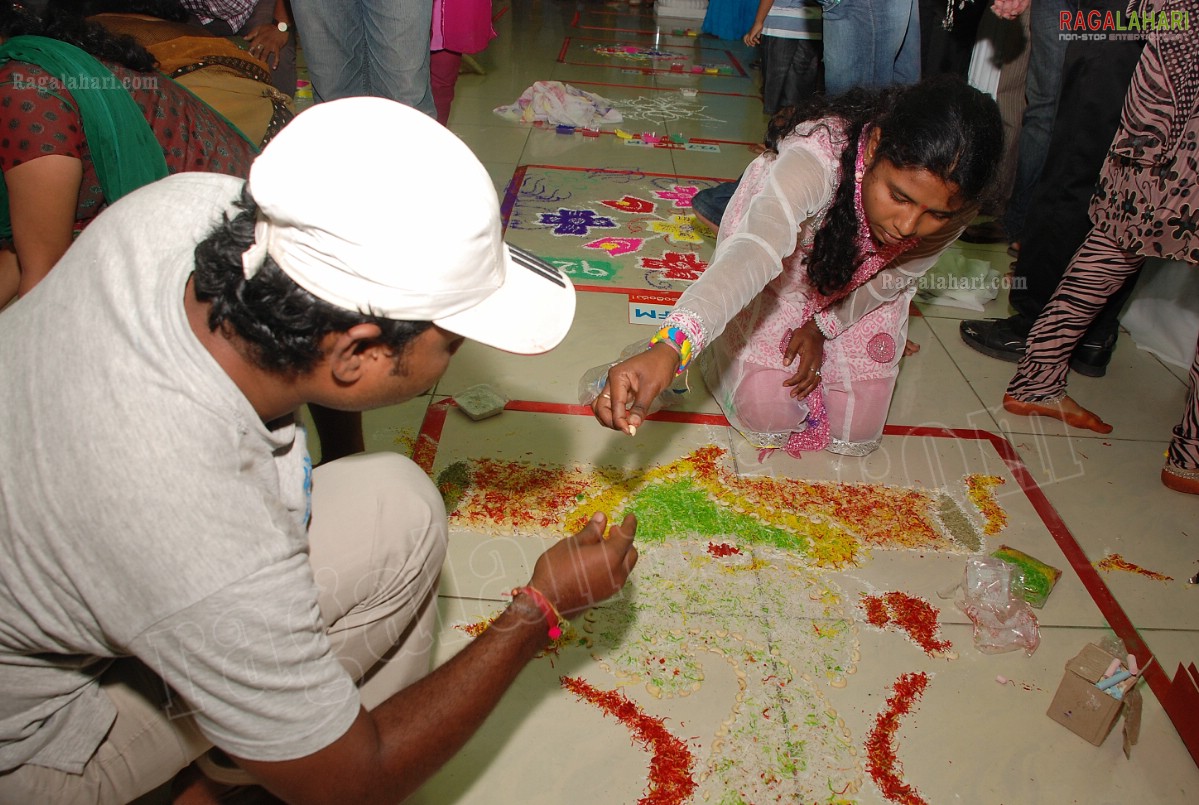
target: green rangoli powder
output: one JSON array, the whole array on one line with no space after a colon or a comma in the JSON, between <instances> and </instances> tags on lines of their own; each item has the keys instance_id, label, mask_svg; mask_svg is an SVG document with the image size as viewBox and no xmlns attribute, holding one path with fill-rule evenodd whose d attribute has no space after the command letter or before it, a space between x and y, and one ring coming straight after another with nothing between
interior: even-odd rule
<instances>
[{"instance_id":1,"label":"green rangoli powder","mask_svg":"<svg viewBox=\"0 0 1199 805\"><path fill-rule=\"evenodd\" d=\"M743 543L766 544L784 550L806 553L806 542L798 536L764 524L752 517L723 510L701 489L687 479L673 482L652 484L637 492L631 503L631 509L638 519L638 539L653 542L662 542L671 538L686 538L696 536L707 538L734 536Z\"/></svg>"}]
</instances>

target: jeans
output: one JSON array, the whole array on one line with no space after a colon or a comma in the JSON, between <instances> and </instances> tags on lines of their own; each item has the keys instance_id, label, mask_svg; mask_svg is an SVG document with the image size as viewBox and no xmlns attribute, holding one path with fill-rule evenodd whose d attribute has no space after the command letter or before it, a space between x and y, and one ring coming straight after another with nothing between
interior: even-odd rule
<instances>
[{"instance_id":1,"label":"jeans","mask_svg":"<svg viewBox=\"0 0 1199 805\"><path fill-rule=\"evenodd\" d=\"M1119 124L1125 96L1141 52L1141 40L1123 41L1077 41L1069 43L1060 71L1061 89L1045 152L1042 174L1028 202L1029 215L1021 240L1020 255L1013 267L1017 283L1009 295L1010 305L1028 322L1034 321L1053 295L1074 254L1092 227L1088 207L1109 148ZM1083 344L1106 343L1118 334L1118 314L1136 280L1130 280L1122 292L1115 294L1095 320ZM1083 9L1120 10L1124 0L1084 0ZM1054 18L1052 25L1056 36L1058 21Z\"/></svg>"},{"instance_id":2,"label":"jeans","mask_svg":"<svg viewBox=\"0 0 1199 805\"><path fill-rule=\"evenodd\" d=\"M1031 0L1029 25L1030 46L1025 93L1027 105L1023 114L1019 136L1016 175L1002 224L1010 242L1021 241L1033 190L1043 169L1051 138L1061 84L1063 64L1068 43L1060 37L1059 14L1064 11L1078 11L1080 0Z\"/></svg>"},{"instance_id":3,"label":"jeans","mask_svg":"<svg viewBox=\"0 0 1199 805\"><path fill-rule=\"evenodd\" d=\"M856 87L883 87L917 82L920 77L920 21L916 0L821 0L823 11L823 36L826 92L830 95L839 94Z\"/></svg>"},{"instance_id":4,"label":"jeans","mask_svg":"<svg viewBox=\"0 0 1199 805\"><path fill-rule=\"evenodd\" d=\"M819 90L821 47L819 42L763 35L761 41L763 88L763 112L768 115L773 115L784 108L797 105Z\"/></svg>"},{"instance_id":5,"label":"jeans","mask_svg":"<svg viewBox=\"0 0 1199 805\"><path fill-rule=\"evenodd\" d=\"M308 66L315 100L319 102L345 97L369 95L393 99L435 117L435 108L430 86L429 65L432 0L292 0L292 7Z\"/></svg>"}]
</instances>

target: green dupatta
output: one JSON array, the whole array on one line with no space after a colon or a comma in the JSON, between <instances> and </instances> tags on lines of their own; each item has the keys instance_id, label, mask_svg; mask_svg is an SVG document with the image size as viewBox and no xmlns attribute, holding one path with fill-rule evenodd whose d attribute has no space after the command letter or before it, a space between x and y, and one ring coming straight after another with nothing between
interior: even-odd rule
<instances>
[{"instance_id":1,"label":"green dupatta","mask_svg":"<svg viewBox=\"0 0 1199 805\"><path fill-rule=\"evenodd\" d=\"M97 59L75 46L49 38L33 36L16 36L0 45L0 64L14 60L36 65L60 80L71 94L80 117L92 160L106 201L111 203L128 193L169 174L160 145L137 104L119 79ZM7 187L0 175L0 237L10 238L12 234Z\"/></svg>"}]
</instances>

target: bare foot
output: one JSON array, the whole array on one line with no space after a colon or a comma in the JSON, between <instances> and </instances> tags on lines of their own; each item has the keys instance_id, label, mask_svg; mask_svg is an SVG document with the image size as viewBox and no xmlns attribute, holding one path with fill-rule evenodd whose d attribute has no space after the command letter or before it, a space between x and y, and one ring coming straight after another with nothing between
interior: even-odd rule
<instances>
[{"instance_id":1,"label":"bare foot","mask_svg":"<svg viewBox=\"0 0 1199 805\"><path fill-rule=\"evenodd\" d=\"M913 355L920 351L921 347L918 343L911 340L907 338L903 352L903 356L905 357Z\"/></svg>"},{"instance_id":2,"label":"bare foot","mask_svg":"<svg viewBox=\"0 0 1199 805\"><path fill-rule=\"evenodd\" d=\"M1003 409L1015 414L1025 416L1043 416L1056 419L1074 427L1091 430L1103 434L1109 433L1114 429L1094 413L1084 408L1068 396L1059 401L1050 403L1037 403L1020 401L1005 393L1003 401Z\"/></svg>"}]
</instances>

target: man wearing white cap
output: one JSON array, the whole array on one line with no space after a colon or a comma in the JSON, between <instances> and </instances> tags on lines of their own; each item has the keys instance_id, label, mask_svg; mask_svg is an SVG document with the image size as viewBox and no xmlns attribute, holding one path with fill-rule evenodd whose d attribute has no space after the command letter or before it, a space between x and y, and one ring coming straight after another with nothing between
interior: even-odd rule
<instances>
[{"instance_id":1,"label":"man wearing white cap","mask_svg":"<svg viewBox=\"0 0 1199 805\"><path fill-rule=\"evenodd\" d=\"M124 197L86 230L40 288L0 317L0 461L0 617L0 802L126 802L167 782L215 746L286 802L399 802L460 748L559 622L620 590L636 560L633 517L609 529L604 514L539 557L530 580L494 624L453 659L429 673L437 580L448 536L444 507L430 479L408 459L391 453L355 456L312 469L292 415L306 401L354 411L404 401L432 387L465 337L521 354L549 350L565 336L574 313L573 287L554 269L502 243L496 195L485 170L462 143L429 117L389 100L358 97L316 106L285 128L255 163L247 185L231 177L195 173L172 176ZM373 144L379 130L394 131L407 147L380 152Z\"/></svg>"}]
</instances>

